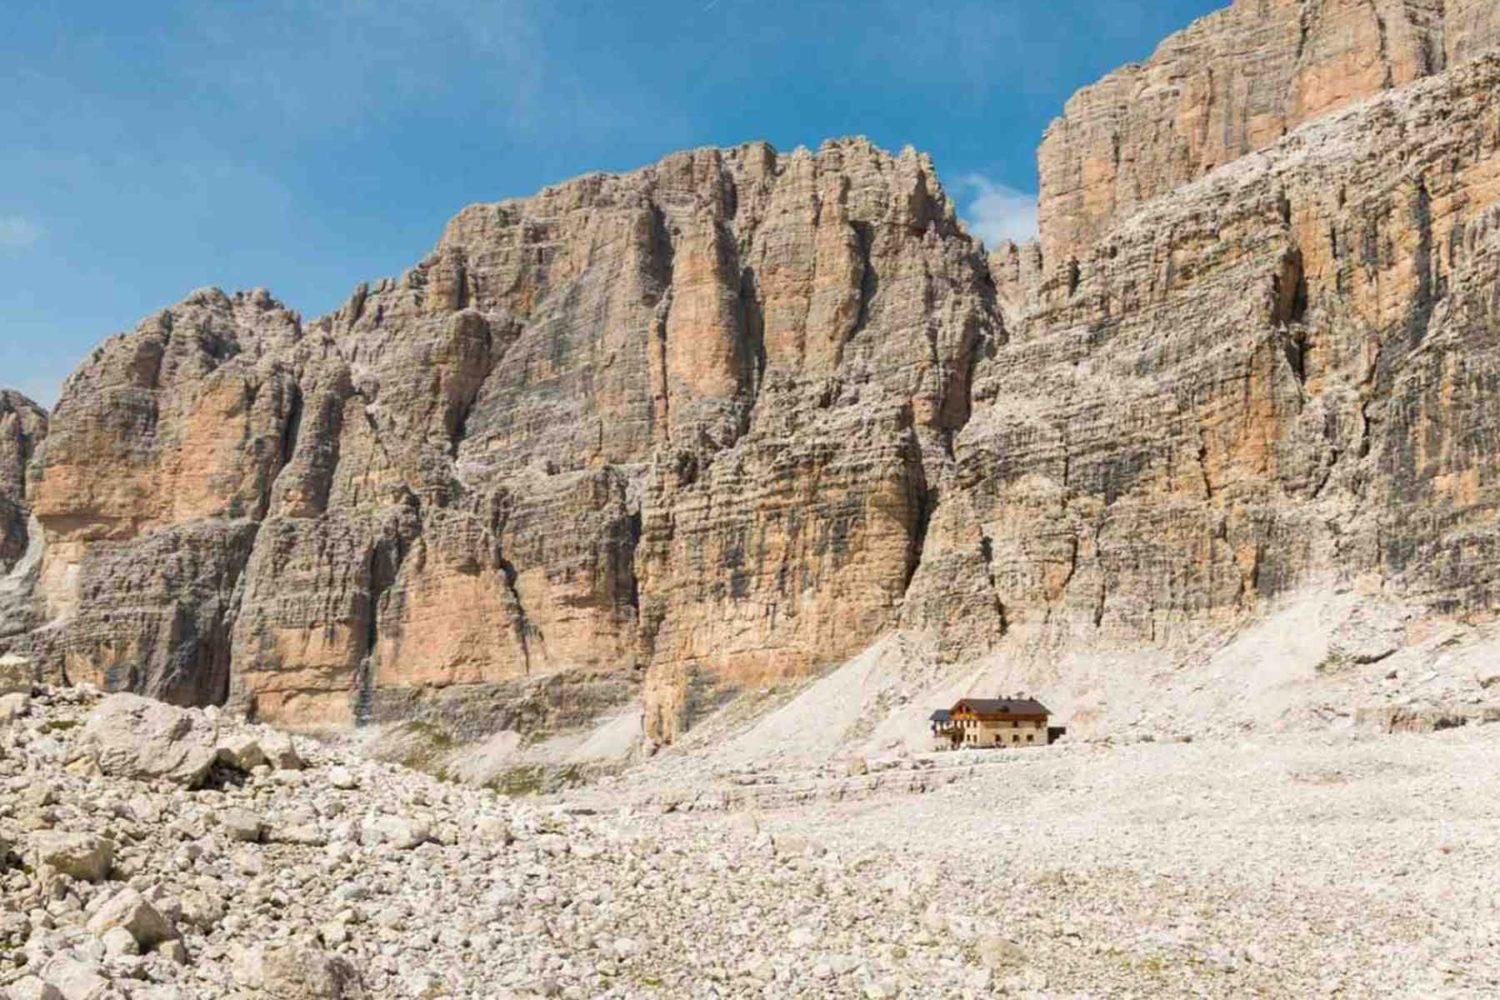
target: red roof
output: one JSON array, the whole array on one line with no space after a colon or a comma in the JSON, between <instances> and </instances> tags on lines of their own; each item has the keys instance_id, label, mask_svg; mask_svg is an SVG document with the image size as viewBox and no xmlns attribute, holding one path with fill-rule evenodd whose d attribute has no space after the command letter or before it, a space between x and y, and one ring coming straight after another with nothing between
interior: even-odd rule
<instances>
[{"instance_id":1,"label":"red roof","mask_svg":"<svg viewBox=\"0 0 1500 1000\"><path fill-rule=\"evenodd\" d=\"M992 699L966 698L957 702L951 710L953 714L966 711L986 720L999 719L1011 719L1024 720L1045 719L1052 713L1036 699Z\"/></svg>"}]
</instances>

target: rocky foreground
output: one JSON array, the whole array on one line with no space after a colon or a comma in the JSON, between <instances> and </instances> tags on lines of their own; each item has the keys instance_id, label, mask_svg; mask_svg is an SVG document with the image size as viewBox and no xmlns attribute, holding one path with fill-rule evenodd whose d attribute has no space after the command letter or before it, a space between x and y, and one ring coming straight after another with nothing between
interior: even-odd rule
<instances>
[{"instance_id":1,"label":"rocky foreground","mask_svg":"<svg viewBox=\"0 0 1500 1000\"><path fill-rule=\"evenodd\" d=\"M1253 742L1061 746L1037 751L855 761L838 777L737 770L689 801L672 793L661 761L585 796L519 800L361 758L356 747L292 740L213 712L185 711L129 696L46 690L0 698L0 984L12 998L857 996L1478 995L1499 989L1500 727L1472 725L1431 735L1259 737Z\"/></svg>"}]
</instances>

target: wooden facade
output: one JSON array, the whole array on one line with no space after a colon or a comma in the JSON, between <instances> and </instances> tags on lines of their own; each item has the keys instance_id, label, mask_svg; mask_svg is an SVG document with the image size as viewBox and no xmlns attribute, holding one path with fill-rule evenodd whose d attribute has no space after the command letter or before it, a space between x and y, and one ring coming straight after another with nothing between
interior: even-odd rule
<instances>
[{"instance_id":1,"label":"wooden facade","mask_svg":"<svg viewBox=\"0 0 1500 1000\"><path fill-rule=\"evenodd\" d=\"M959 701L951 709L936 711L930 719L935 743L940 749L999 748L1045 746L1049 741L1050 710L1034 699L985 699L967 698Z\"/></svg>"}]
</instances>

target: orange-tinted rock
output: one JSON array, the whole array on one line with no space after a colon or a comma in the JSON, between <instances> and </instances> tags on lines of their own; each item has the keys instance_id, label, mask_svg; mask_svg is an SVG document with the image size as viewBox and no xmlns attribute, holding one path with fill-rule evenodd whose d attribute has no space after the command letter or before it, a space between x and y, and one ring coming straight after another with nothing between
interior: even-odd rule
<instances>
[{"instance_id":1,"label":"orange-tinted rock","mask_svg":"<svg viewBox=\"0 0 1500 1000\"><path fill-rule=\"evenodd\" d=\"M1066 648L1153 643L1180 656L1205 635L1244 623L1298 586L1326 581L1381 590L1435 614L1490 615L1500 608L1494 524L1500 505L1491 415L1496 379L1496 213L1500 204L1500 58L1491 56L1324 120L1145 207L1045 281L1027 318L984 371L974 417L955 441L957 471L934 518L925 558L906 601L906 624L921 629L942 621L947 642L969 656L995 647L992 623L979 619L944 622L942 609L982 607L987 587L1003 614L1008 647L1045 671Z\"/></svg>"},{"instance_id":2,"label":"orange-tinted rock","mask_svg":"<svg viewBox=\"0 0 1500 1000\"><path fill-rule=\"evenodd\" d=\"M1152 63L1122 71L1076 98L1043 149L1044 245L983 250L964 233L924 156L886 154L857 139L782 155L762 145L681 153L632 174L586 176L525 199L464 209L426 259L400 277L360 287L340 311L306 325L262 293L201 292L104 345L68 383L28 497L45 537L29 645L54 673L183 701L227 701L287 726L338 726L419 716L477 738L497 729L577 725L632 698L644 702L647 738L670 741L732 694L808 677L899 629L926 634L952 663L1003 651L1044 679L1078 649L1148 647L1176 665L1308 583L1375 592L1436 617L1500 611L1496 418L1500 269L1500 56L1470 57L1496 29L1488 8L1431 0L1242 2L1167 42Z\"/></svg>"},{"instance_id":3,"label":"orange-tinted rock","mask_svg":"<svg viewBox=\"0 0 1500 1000\"><path fill-rule=\"evenodd\" d=\"M1500 16L1487 0L1237 0L1228 8L1210 15L1163 42L1148 61L1122 68L1076 94L1048 131L1039 153L1041 185L1040 227L1049 260L1061 262L1083 250L1112 223L1146 202L1276 140L1300 124L1357 101L1464 62L1500 44Z\"/></svg>"},{"instance_id":4,"label":"orange-tinted rock","mask_svg":"<svg viewBox=\"0 0 1500 1000\"><path fill-rule=\"evenodd\" d=\"M201 293L106 345L70 382L35 503L50 542L40 592L55 626L52 653L70 676L192 701L229 698L263 716L289 725L341 725L469 702L486 704L555 676L593 700L648 684L654 732L668 739L690 720L688 688L722 690L807 674L856 650L892 626L921 548L931 480L948 460L945 441L968 419L968 383L978 355L1000 337L986 261L961 230L925 158L850 141L782 156L764 146L682 153L632 175L584 177L522 201L470 207L452 221L434 254L400 278L361 287L342 310L305 328L266 297Z\"/></svg>"}]
</instances>

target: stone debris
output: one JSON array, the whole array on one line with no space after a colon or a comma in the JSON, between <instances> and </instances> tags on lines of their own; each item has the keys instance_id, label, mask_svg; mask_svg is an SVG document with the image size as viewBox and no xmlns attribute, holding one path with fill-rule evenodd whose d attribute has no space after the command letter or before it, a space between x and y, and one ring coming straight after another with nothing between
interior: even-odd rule
<instances>
[{"instance_id":1,"label":"stone debris","mask_svg":"<svg viewBox=\"0 0 1500 1000\"><path fill-rule=\"evenodd\" d=\"M7 697L18 694L24 695L30 693L34 685L33 665L30 659L12 654L0 655L0 696ZM0 413L3 413L7 398L11 395L4 390L0 390Z\"/></svg>"},{"instance_id":2,"label":"stone debris","mask_svg":"<svg viewBox=\"0 0 1500 1000\"><path fill-rule=\"evenodd\" d=\"M11 984L7 995L9 1000L64 1000L64 996L57 987L34 976L26 976Z\"/></svg>"},{"instance_id":3,"label":"stone debris","mask_svg":"<svg viewBox=\"0 0 1500 1000\"><path fill-rule=\"evenodd\" d=\"M359 975L346 959L329 954L317 948L293 944L278 947L250 949L240 954L235 971L236 982L261 990L266 996L286 1000L358 1000L366 995Z\"/></svg>"},{"instance_id":4,"label":"stone debris","mask_svg":"<svg viewBox=\"0 0 1500 1000\"><path fill-rule=\"evenodd\" d=\"M49 958L41 967L40 978L53 987L66 1000L103 1000L110 995L111 985L100 965L80 957L73 952L65 952Z\"/></svg>"},{"instance_id":5,"label":"stone debris","mask_svg":"<svg viewBox=\"0 0 1500 1000\"><path fill-rule=\"evenodd\" d=\"M1500 922L1487 890L1500 875L1500 815L1488 790L1500 782L1500 727L1471 726L1424 735L1323 734L1184 742L1082 743L1005 756L969 753L873 758L867 773L852 773L843 755L805 772L769 757L716 772L712 756L662 753L619 781L562 797L514 798L362 757L360 741L304 742L294 782L267 763L189 788L166 773L142 780L72 766L93 738L76 725L105 702L93 694L39 688L28 716L0 735L0 834L11 843L0 878L0 996L132 1000L239 998L825 997L978 998L1005 996L1480 995L1500 987L1500 964L1487 944ZM187 709L183 740L212 720L218 748L248 735L265 747L265 729ZM725 809L726 794L764 793L755 808Z\"/></svg>"},{"instance_id":6,"label":"stone debris","mask_svg":"<svg viewBox=\"0 0 1500 1000\"><path fill-rule=\"evenodd\" d=\"M218 761L236 770L248 773L258 766L268 765L268 758L261 744L254 736L247 734L239 734L221 740L217 748Z\"/></svg>"},{"instance_id":7,"label":"stone debris","mask_svg":"<svg viewBox=\"0 0 1500 1000\"><path fill-rule=\"evenodd\" d=\"M338 766L329 769L327 780L330 786L339 790L351 790L358 787L358 780L350 769Z\"/></svg>"}]
</instances>

